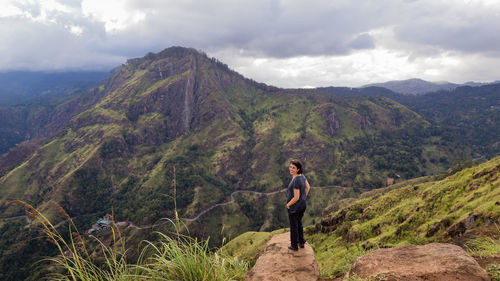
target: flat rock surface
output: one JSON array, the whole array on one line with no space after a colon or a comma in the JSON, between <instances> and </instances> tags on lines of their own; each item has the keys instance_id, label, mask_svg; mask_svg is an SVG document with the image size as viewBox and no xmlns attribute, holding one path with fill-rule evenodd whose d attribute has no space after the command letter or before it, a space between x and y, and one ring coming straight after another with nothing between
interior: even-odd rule
<instances>
[{"instance_id":1,"label":"flat rock surface","mask_svg":"<svg viewBox=\"0 0 500 281\"><path fill-rule=\"evenodd\" d=\"M352 276L356 275L362 278L377 277L377 280L384 280L391 281L395 280L416 281L489 281L490 279L488 275L471 256L458 246L450 244L432 243L421 246L406 246L394 248L383 249L379 249L360 257L351 265L351 269L346 275L346 279Z\"/></svg>"},{"instance_id":2,"label":"flat rock surface","mask_svg":"<svg viewBox=\"0 0 500 281\"><path fill-rule=\"evenodd\" d=\"M246 275L245 280L250 281L293 281L297 280L306 281L317 281L319 278L319 268L314 256L313 249L306 243L305 248L294 251L287 248L290 244L290 232L285 233L273 236L266 246L259 258L257 260L255 265Z\"/></svg>"}]
</instances>

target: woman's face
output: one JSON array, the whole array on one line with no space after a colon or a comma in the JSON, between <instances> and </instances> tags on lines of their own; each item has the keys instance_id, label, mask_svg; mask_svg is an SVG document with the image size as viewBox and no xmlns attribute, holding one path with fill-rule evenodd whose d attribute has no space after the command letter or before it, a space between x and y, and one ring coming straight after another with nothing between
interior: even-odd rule
<instances>
[{"instance_id":1,"label":"woman's face","mask_svg":"<svg viewBox=\"0 0 500 281\"><path fill-rule=\"evenodd\" d=\"M298 169L294 164L290 163L289 166L289 171L291 175L296 175L298 173Z\"/></svg>"}]
</instances>

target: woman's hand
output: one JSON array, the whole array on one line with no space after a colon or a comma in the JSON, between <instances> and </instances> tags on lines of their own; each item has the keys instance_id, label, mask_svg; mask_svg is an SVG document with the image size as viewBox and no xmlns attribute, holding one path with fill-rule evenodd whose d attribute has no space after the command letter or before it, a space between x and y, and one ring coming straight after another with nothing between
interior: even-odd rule
<instances>
[{"instance_id":1,"label":"woman's hand","mask_svg":"<svg viewBox=\"0 0 500 281\"><path fill-rule=\"evenodd\" d=\"M299 201L300 197L300 190L298 189L294 189L294 197L288 202L286 206L288 210L289 209L291 208L289 207Z\"/></svg>"}]
</instances>

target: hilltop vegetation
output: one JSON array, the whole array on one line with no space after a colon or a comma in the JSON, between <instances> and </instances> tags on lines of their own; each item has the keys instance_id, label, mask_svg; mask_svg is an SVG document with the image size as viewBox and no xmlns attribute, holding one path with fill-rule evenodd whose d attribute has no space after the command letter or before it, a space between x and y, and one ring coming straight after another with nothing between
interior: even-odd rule
<instances>
[{"instance_id":1,"label":"hilltop vegetation","mask_svg":"<svg viewBox=\"0 0 500 281\"><path fill-rule=\"evenodd\" d=\"M491 84L473 87L469 86L461 86L447 91L443 90L417 95L403 95L383 88L373 87L354 89L335 87L318 88L318 90L344 97L381 96L387 97L400 103L419 114L435 126L445 131L446 139L452 138L469 148L474 158L484 157L488 159L500 155L500 145L498 139L500 132L500 82Z\"/></svg>"},{"instance_id":2,"label":"hilltop vegetation","mask_svg":"<svg viewBox=\"0 0 500 281\"><path fill-rule=\"evenodd\" d=\"M375 248L390 247L412 244L424 244L432 242L449 242L457 244L477 255L500 255L500 156L486 163L462 170L441 180L409 184L397 187L392 187L366 193L357 201L338 211L325 215L319 225L309 231L309 240L315 250L323 275L337 275L346 271L355 258Z\"/></svg>"},{"instance_id":3,"label":"hilltop vegetation","mask_svg":"<svg viewBox=\"0 0 500 281\"><path fill-rule=\"evenodd\" d=\"M117 215L134 220L140 219L147 223L163 217L172 217L173 193L170 187L173 177L172 167L177 167L179 209L182 216L190 216L215 203L223 202L235 188L262 191L278 190L288 182L285 168L286 160L293 157L306 159L309 166L308 176L315 185L334 184L375 188L383 185L385 177L396 173L403 177L410 177L444 169L452 159L463 157L467 150L443 139L424 119L393 101L383 98L340 99L314 91L300 90L282 90L255 83L229 70L226 66L191 49L171 48L157 54L149 54L143 58L131 60L111 76L104 85L87 94L87 99L98 101L69 120L57 136L44 142L26 162L21 161L7 167L0 181L2 188L0 202L6 203L6 198L21 198L37 206L48 200L60 202L73 216L94 212L109 212L112 205L117 209ZM385 166L380 163L393 158L397 166ZM4 214L11 215L16 214L7 209ZM443 157L443 162L429 162Z\"/></svg>"},{"instance_id":4,"label":"hilltop vegetation","mask_svg":"<svg viewBox=\"0 0 500 281\"><path fill-rule=\"evenodd\" d=\"M472 149L476 154L489 158L496 156L500 154L500 143L498 137L500 134L500 83L476 87L459 87L451 91L442 91L430 93L417 97L399 97L395 99L433 122L445 125L459 134L463 142L469 144Z\"/></svg>"}]
</instances>

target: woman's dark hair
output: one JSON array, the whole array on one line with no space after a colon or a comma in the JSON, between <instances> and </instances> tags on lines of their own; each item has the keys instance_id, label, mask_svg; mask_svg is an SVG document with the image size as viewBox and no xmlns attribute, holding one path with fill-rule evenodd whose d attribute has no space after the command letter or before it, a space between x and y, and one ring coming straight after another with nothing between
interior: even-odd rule
<instances>
[{"instance_id":1,"label":"woman's dark hair","mask_svg":"<svg viewBox=\"0 0 500 281\"><path fill-rule=\"evenodd\" d=\"M296 159L294 159L290 161L289 164L292 164L297 167L298 171L298 174L303 174L303 165L300 160Z\"/></svg>"}]
</instances>

